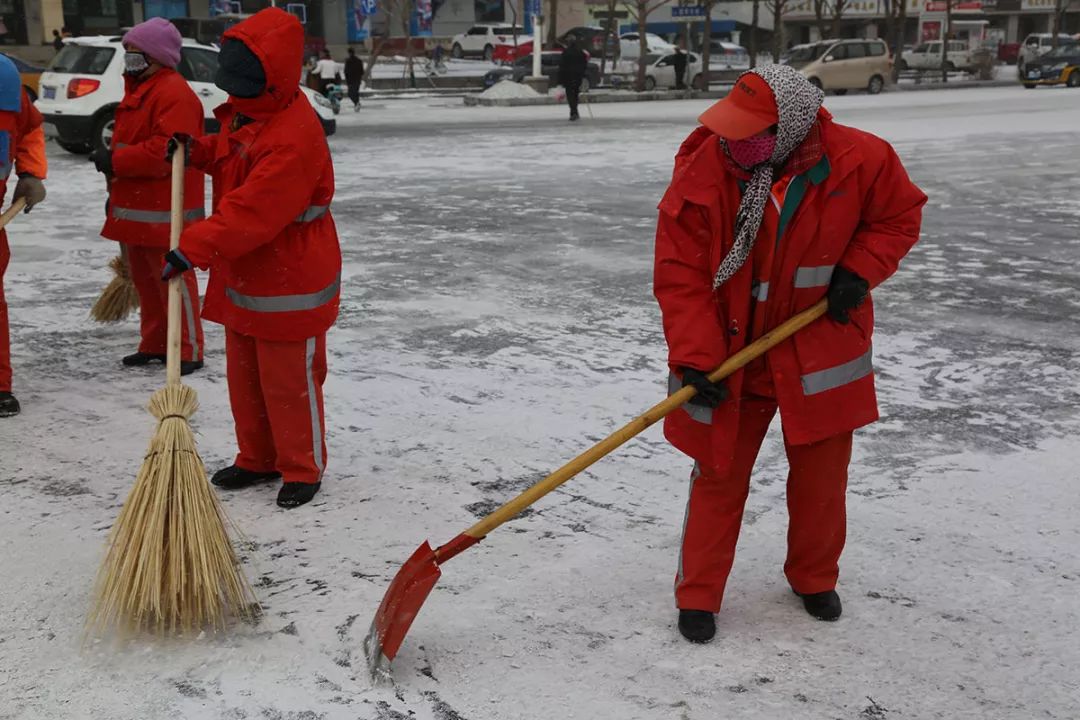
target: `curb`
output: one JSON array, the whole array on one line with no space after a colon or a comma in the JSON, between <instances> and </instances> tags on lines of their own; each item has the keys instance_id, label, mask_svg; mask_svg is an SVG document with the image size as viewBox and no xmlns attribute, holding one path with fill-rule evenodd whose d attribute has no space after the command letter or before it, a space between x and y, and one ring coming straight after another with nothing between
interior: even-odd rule
<instances>
[{"instance_id":1,"label":"curb","mask_svg":"<svg viewBox=\"0 0 1080 720\"><path fill-rule=\"evenodd\" d=\"M947 82L949 83L934 82L914 84L894 85L889 88L889 92L939 91L953 89L967 89L988 88L1020 86L1019 80L991 80L987 81L969 80Z\"/></svg>"},{"instance_id":2,"label":"curb","mask_svg":"<svg viewBox=\"0 0 1080 720\"><path fill-rule=\"evenodd\" d=\"M599 93L595 95L585 94L581 95L583 103L600 104L638 102L650 102L701 99L719 99L727 95L727 90L720 91L660 91L637 93ZM463 98L465 105L471 107L518 107L529 106L562 105L566 101L547 96L520 98L486 98L475 96L467 96Z\"/></svg>"}]
</instances>

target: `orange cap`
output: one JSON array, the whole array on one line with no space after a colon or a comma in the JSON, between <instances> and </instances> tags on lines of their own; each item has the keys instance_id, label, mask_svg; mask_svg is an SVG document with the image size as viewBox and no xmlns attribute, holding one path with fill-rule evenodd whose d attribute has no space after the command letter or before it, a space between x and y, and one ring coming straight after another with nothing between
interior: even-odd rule
<instances>
[{"instance_id":1,"label":"orange cap","mask_svg":"<svg viewBox=\"0 0 1080 720\"><path fill-rule=\"evenodd\" d=\"M755 73L745 73L739 78L729 94L720 100L702 114L699 118L700 123L724 139L733 140L742 140L760 133L772 126L778 124L778 112L774 94L765 80Z\"/></svg>"}]
</instances>

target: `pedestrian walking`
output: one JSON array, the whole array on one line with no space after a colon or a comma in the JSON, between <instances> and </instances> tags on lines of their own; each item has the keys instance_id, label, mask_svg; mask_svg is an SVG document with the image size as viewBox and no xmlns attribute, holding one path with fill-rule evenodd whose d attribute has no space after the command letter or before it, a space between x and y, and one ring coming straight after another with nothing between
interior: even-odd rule
<instances>
[{"instance_id":1,"label":"pedestrian walking","mask_svg":"<svg viewBox=\"0 0 1080 720\"><path fill-rule=\"evenodd\" d=\"M182 37L173 24L162 18L152 18L134 27L123 36L125 95L116 110L112 147L97 149L91 156L98 170L106 175L110 190L102 236L124 245L133 283L139 296L140 342L137 351L122 358L123 366L139 367L166 362L169 288L159 281L162 254L169 248L171 188L170 167L161 154L161 145L178 132L195 137L202 135L204 120L202 104L182 75L174 69L181 60ZM181 373L186 375L202 368L204 346L197 277L193 273L186 275L181 286L182 336ZM204 218L204 173L190 167L185 174L184 221L191 224Z\"/></svg>"},{"instance_id":2,"label":"pedestrian walking","mask_svg":"<svg viewBox=\"0 0 1080 720\"><path fill-rule=\"evenodd\" d=\"M686 90L685 80L688 61L688 57L681 40L679 44L676 48L672 60L676 81L676 90Z\"/></svg>"},{"instance_id":3,"label":"pedestrian walking","mask_svg":"<svg viewBox=\"0 0 1080 720\"><path fill-rule=\"evenodd\" d=\"M323 50L320 58L315 66L315 73L319 80L319 91L324 95L329 96L329 86L337 82L340 77L337 64L332 58L329 50Z\"/></svg>"},{"instance_id":4,"label":"pedestrian walking","mask_svg":"<svg viewBox=\"0 0 1080 720\"><path fill-rule=\"evenodd\" d=\"M43 181L47 173L47 166L43 120L22 84L18 70L7 56L0 54L0 205L6 197L8 180L13 170L18 178L11 201L24 200L26 213L45 199L46 192ZM5 299L3 279L11 257L5 229L0 229L0 417L14 416L20 412L20 404L13 392L13 372L11 363L8 307Z\"/></svg>"},{"instance_id":5,"label":"pedestrian walking","mask_svg":"<svg viewBox=\"0 0 1080 720\"><path fill-rule=\"evenodd\" d=\"M54 49L58 52L62 50L64 46L63 38L59 30L55 29L52 32L53 39L52 42Z\"/></svg>"},{"instance_id":6,"label":"pedestrian walking","mask_svg":"<svg viewBox=\"0 0 1080 720\"><path fill-rule=\"evenodd\" d=\"M222 128L219 134L200 138L178 137L160 149L165 157L184 144L191 165L212 175L214 206L210 218L184 229L178 250L167 253L163 280L199 267L211 270L203 317L225 326L228 387L239 451L234 464L216 473L211 482L224 489L238 489L262 482L284 480L277 497L278 506L293 508L310 501L320 489L326 463L323 387L327 372L326 333L338 315L341 264L340 246L330 208L334 192L333 165L320 121L298 87L305 31L295 16L278 8L266 8L224 33L216 84L231 97L216 112Z\"/></svg>"},{"instance_id":7,"label":"pedestrian walking","mask_svg":"<svg viewBox=\"0 0 1080 720\"><path fill-rule=\"evenodd\" d=\"M566 42L566 46L560 56L558 76L559 83L565 88L567 100L570 111L570 121L575 121L579 119L578 107L582 82L586 75L588 64L588 56L580 47L576 36L570 36Z\"/></svg>"},{"instance_id":8,"label":"pedestrian walking","mask_svg":"<svg viewBox=\"0 0 1080 720\"><path fill-rule=\"evenodd\" d=\"M364 64L361 58L357 56L354 48L350 47L348 50L348 55L344 65L344 74L349 98L354 104L354 110L360 110L360 87L363 82L365 71Z\"/></svg>"},{"instance_id":9,"label":"pedestrian walking","mask_svg":"<svg viewBox=\"0 0 1080 720\"><path fill-rule=\"evenodd\" d=\"M924 194L909 179L893 148L878 137L835 123L822 105L823 93L788 65L770 65L742 74L728 96L707 110L677 155L672 182L659 206L654 283L669 349L670 389L693 385L699 395L665 419L665 437L695 461L675 587L680 633L691 642L711 641L734 554L753 466L769 425L779 409L789 465L787 496L790 520L785 575L809 614L821 620L838 620L842 607L836 588L846 529L845 495L854 430L878 419L870 344L874 319L870 291L890 276L919 237ZM829 313L724 382L713 383L705 376L747 344L825 297Z\"/></svg>"}]
</instances>

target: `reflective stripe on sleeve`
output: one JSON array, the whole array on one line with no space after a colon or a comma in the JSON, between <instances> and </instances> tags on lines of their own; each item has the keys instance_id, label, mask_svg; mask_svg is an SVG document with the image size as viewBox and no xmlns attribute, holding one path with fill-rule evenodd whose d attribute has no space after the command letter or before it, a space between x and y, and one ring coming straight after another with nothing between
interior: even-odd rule
<instances>
[{"instance_id":1,"label":"reflective stripe on sleeve","mask_svg":"<svg viewBox=\"0 0 1080 720\"><path fill-rule=\"evenodd\" d=\"M794 280L794 287L799 289L828 286L830 282L835 265L824 265L826 266L797 267Z\"/></svg>"},{"instance_id":2,"label":"reflective stripe on sleeve","mask_svg":"<svg viewBox=\"0 0 1080 720\"><path fill-rule=\"evenodd\" d=\"M695 421L704 424L712 424L713 408L698 405L690 403L686 403L680 407ZM670 372L669 377L669 385L668 389L669 395L676 393L682 388L682 380L676 375Z\"/></svg>"},{"instance_id":3,"label":"reflective stripe on sleeve","mask_svg":"<svg viewBox=\"0 0 1080 720\"><path fill-rule=\"evenodd\" d=\"M804 395L808 396L838 388L861 379L873 373L872 354L872 347L861 356L853 360L831 368L803 375L801 379Z\"/></svg>"},{"instance_id":4,"label":"reflective stripe on sleeve","mask_svg":"<svg viewBox=\"0 0 1080 720\"><path fill-rule=\"evenodd\" d=\"M769 287L769 282L755 282L751 290L752 299L761 302L766 301L768 297Z\"/></svg>"},{"instance_id":5,"label":"reflective stripe on sleeve","mask_svg":"<svg viewBox=\"0 0 1080 720\"><path fill-rule=\"evenodd\" d=\"M325 215L329 209L330 205L311 205L295 219L294 222L301 223L311 222Z\"/></svg>"}]
</instances>

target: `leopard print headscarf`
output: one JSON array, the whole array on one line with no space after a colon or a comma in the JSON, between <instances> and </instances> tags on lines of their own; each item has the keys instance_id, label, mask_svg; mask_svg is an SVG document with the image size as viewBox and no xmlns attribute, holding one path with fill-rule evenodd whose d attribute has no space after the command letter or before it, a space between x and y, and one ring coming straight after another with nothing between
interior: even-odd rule
<instances>
[{"instance_id":1,"label":"leopard print headscarf","mask_svg":"<svg viewBox=\"0 0 1080 720\"><path fill-rule=\"evenodd\" d=\"M782 167L790 155L804 140L814 125L825 94L808 81L801 73L787 65L767 65L750 71L763 79L773 91L778 107L778 126L776 146L770 161L753 168L752 176L744 192L735 220L735 240L730 251L720 264L712 286L715 290L736 274L750 256L760 227L773 182L775 168ZM724 143L724 152L728 151Z\"/></svg>"}]
</instances>

